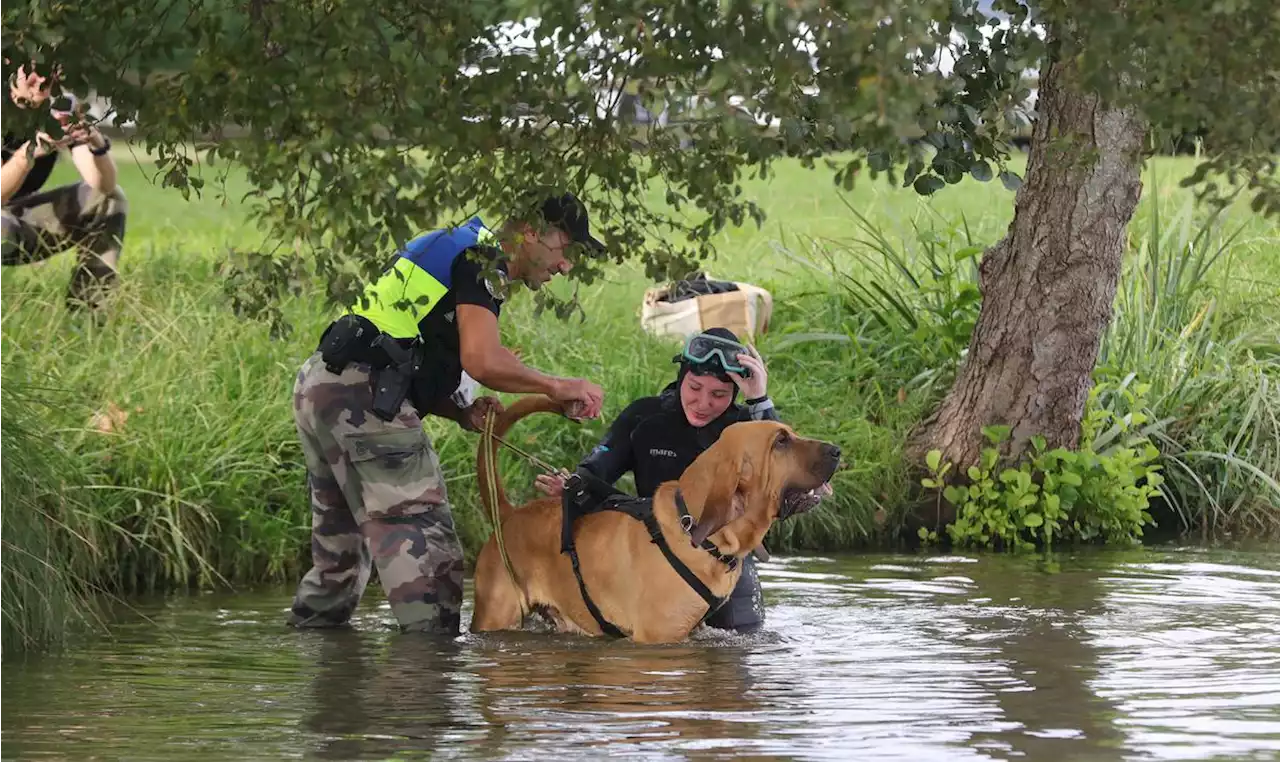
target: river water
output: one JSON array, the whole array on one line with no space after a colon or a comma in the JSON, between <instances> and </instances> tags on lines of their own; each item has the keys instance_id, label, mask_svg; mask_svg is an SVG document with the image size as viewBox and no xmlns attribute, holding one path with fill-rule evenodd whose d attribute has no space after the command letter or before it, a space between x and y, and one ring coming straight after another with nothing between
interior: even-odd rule
<instances>
[{"instance_id":1,"label":"river water","mask_svg":"<svg viewBox=\"0 0 1280 762\"><path fill-rule=\"evenodd\" d=\"M1188 548L1018 558L995 555L873 555L780 558L761 566L769 617L766 632L747 638L704 632L682 645L647 647L538 633L472 636L443 641L393 632L389 611L375 589L348 631L296 632L281 625L290 589L177 597L134 603L135 613L108 637L87 641L57 655L6 660L3 670L3 758L8 759L529 759L709 759L713 758L951 760L1280 759L1280 557L1266 553Z\"/></svg>"}]
</instances>

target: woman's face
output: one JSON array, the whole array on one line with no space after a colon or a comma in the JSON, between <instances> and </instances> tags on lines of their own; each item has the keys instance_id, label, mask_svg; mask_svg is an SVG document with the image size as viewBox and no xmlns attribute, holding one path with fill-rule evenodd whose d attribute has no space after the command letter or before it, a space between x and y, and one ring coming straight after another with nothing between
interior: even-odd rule
<instances>
[{"instance_id":1,"label":"woman's face","mask_svg":"<svg viewBox=\"0 0 1280 762\"><path fill-rule=\"evenodd\" d=\"M684 377L680 387L680 395L683 411L690 425L700 428L717 419L730 406L734 386L732 382L723 381L713 376L698 376L688 372Z\"/></svg>"}]
</instances>

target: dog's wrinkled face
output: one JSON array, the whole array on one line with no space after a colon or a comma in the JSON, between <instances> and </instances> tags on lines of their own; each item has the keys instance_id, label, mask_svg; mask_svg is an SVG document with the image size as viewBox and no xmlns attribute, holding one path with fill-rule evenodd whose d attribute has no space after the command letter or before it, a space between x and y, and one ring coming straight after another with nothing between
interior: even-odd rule
<instances>
[{"instance_id":1,"label":"dog's wrinkled face","mask_svg":"<svg viewBox=\"0 0 1280 762\"><path fill-rule=\"evenodd\" d=\"M762 477L765 481L764 491L769 497L767 504L775 507L776 511L771 518L783 519L811 510L826 496L833 492L829 482L840 464L841 450L836 445L818 440L797 436L794 431L782 424L778 424L768 439L766 454L760 459L765 465Z\"/></svg>"},{"instance_id":2,"label":"dog's wrinkled face","mask_svg":"<svg viewBox=\"0 0 1280 762\"><path fill-rule=\"evenodd\" d=\"M785 424L769 421L755 421L735 424L726 428L717 442L702 456L710 458L712 484L706 494L703 514L693 537L697 542L743 513L751 514L768 523L810 510L832 491L829 482L840 464L841 450L834 444L798 436Z\"/></svg>"}]
</instances>

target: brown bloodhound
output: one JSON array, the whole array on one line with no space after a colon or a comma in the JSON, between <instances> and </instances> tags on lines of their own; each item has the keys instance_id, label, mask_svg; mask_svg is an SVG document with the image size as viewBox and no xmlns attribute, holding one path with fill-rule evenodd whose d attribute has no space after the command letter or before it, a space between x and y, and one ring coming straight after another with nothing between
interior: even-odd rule
<instances>
[{"instance_id":1,"label":"brown bloodhound","mask_svg":"<svg viewBox=\"0 0 1280 762\"><path fill-rule=\"evenodd\" d=\"M637 643L675 642L683 639L707 616L710 605L675 568L681 562L715 597L727 598L739 579L742 558L758 545L776 520L811 509L831 491L829 481L839 466L840 449L833 444L797 436L788 426L771 420L732 424L678 479L661 485L652 500L653 516L677 562L667 558L642 521L614 509L589 513L577 519L573 531L583 586L605 620ZM562 509L560 498L539 498L516 508L509 503L499 479L495 486L504 541L515 579L508 573L492 535L478 556L474 582L475 604L471 632L521 628L524 613L540 613L560 631L599 636L606 634L585 601L569 556L561 551ZM493 432L501 438L520 419L537 412L563 413L557 402L537 394L521 398L497 417ZM478 452L480 492L492 516L486 462L495 455L481 444ZM678 506L684 506L692 520L681 522Z\"/></svg>"}]
</instances>

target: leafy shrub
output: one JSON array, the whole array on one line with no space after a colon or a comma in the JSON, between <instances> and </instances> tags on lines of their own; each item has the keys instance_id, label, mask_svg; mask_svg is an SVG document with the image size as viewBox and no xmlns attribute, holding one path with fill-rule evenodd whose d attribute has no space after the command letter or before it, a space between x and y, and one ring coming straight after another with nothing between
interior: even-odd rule
<instances>
[{"instance_id":1,"label":"leafy shrub","mask_svg":"<svg viewBox=\"0 0 1280 762\"><path fill-rule=\"evenodd\" d=\"M1143 400L1148 387L1121 385L1112 390L1105 383L1091 389L1079 449L1048 448L1043 437L1033 437L1032 453L1016 466L997 471L999 446L1009 435L1008 427L985 427L984 434L992 444L982 452L979 464L967 468L967 484L947 484L952 464L941 460L941 452L935 449L926 455L930 474L921 483L956 508L956 520L946 528L954 544L1022 549L1064 541L1090 542L1101 539L1110 544L1131 544L1141 539L1144 525L1151 523L1150 500L1161 493L1160 454L1150 438ZM1098 404L1101 396L1111 392L1123 399L1128 410L1122 413ZM937 535L921 527L921 539L934 540Z\"/></svg>"}]
</instances>

